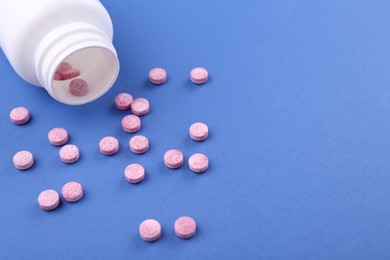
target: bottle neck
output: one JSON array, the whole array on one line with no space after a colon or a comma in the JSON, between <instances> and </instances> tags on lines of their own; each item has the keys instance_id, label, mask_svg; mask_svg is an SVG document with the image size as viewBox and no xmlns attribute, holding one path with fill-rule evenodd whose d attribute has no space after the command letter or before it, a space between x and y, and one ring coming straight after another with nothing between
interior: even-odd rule
<instances>
[{"instance_id":1,"label":"bottle neck","mask_svg":"<svg viewBox=\"0 0 390 260\"><path fill-rule=\"evenodd\" d=\"M80 23L71 23L56 29L47 35L41 42L36 52L35 59L35 64L37 77L40 83L49 93L53 98L63 103L74 105L84 104L97 99L109 90L116 80L119 72L119 63L116 51L110 38L103 32L90 24ZM80 74L77 78L85 79L89 86L89 90L87 94L83 96L74 96L69 91L69 84L72 79L64 80L55 80L55 75L58 68L64 62L69 63L73 68L78 70Z\"/></svg>"}]
</instances>

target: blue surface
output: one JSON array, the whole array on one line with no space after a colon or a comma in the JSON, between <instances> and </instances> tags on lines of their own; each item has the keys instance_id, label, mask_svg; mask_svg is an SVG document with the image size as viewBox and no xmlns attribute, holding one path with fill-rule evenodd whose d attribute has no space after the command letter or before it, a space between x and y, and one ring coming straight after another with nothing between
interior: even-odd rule
<instances>
[{"instance_id":1,"label":"blue surface","mask_svg":"<svg viewBox=\"0 0 390 260\"><path fill-rule=\"evenodd\" d=\"M73 107L57 103L42 89L30 86L15 74L4 55L0 53L0 213L0 259L390 259L390 21L388 1L327 0L323 1L302 0L242 1L112 1L104 0L104 4L111 14L115 28L115 44L120 57L122 69L117 83L104 97L88 105ZM146 97L151 102L151 113L142 118L143 127L140 133L150 138L151 148L146 154L139 156L129 152L128 143L131 136L121 129L120 120L128 113L115 110L113 100L118 92L130 92L136 97ZM63 202L59 209L45 213L38 207L37 196L42 190L50 188L60 191L63 184L72 180L79 181L85 187L85 198L74 204ZM211 163L209 170L201 175L190 172L187 163L179 170L169 170L162 162L163 153L170 148L181 148L187 160L192 153L202 152L208 155ZM59 161L58 149L47 142L47 132L54 127L64 127L70 132L70 143L79 145L82 159L73 165L66 165ZM198 223L198 233L191 240L185 241L174 236L173 223L181 215L191 215ZM162 224L163 236L156 243L146 243L139 238L138 226L145 218L155 218ZM33 151L37 162L32 169L22 172L13 168L12 159L15 152L24 149ZM125 181L123 171L129 163L142 163L148 174L143 183L134 186ZM103 156L98 149L98 140L107 135L114 135L119 139L121 146L119 153L111 157ZM201 143L193 142L188 136L188 127L197 120L209 124L210 138ZM31 122L23 126L14 126L9 119L10 109L20 105L28 107L32 115ZM169 74L169 81L159 88L147 82L147 71L156 66L165 67ZM189 71L195 66L204 66L210 71L210 81L203 86L192 85L188 79Z\"/></svg>"}]
</instances>

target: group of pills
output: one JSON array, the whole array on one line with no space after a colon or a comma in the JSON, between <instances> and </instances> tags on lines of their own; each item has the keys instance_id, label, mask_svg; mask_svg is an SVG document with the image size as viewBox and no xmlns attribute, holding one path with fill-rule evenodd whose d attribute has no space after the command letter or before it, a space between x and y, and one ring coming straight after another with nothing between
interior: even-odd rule
<instances>
[{"instance_id":1,"label":"group of pills","mask_svg":"<svg viewBox=\"0 0 390 260\"><path fill-rule=\"evenodd\" d=\"M190 79L193 83L198 84L203 84L207 82L208 78L208 72L205 68L199 67L192 69L190 73ZM149 73L149 78L150 82L156 85L160 85L166 82L167 78L167 72L162 68L153 68Z\"/></svg>"},{"instance_id":2,"label":"group of pills","mask_svg":"<svg viewBox=\"0 0 390 260\"><path fill-rule=\"evenodd\" d=\"M41 192L38 197L38 205L44 210L50 211L56 209L60 204L60 199L59 194L54 190L48 189ZM75 202L81 199L83 195L83 189L80 183L72 181L65 184L62 188L62 195L65 200L69 202ZM33 154L29 151L24 150L16 153L13 158L13 162L15 167L20 170L26 170L32 167L35 161ZM77 161L79 157L79 151L76 145L65 145L59 150L60 159L65 163L73 163ZM66 130L62 128L53 128L48 134L48 139L51 144L55 146L60 146L64 144L68 141L68 134ZM19 125L27 123L30 118L30 114L27 108L23 107L16 107L10 113L11 121L15 124Z\"/></svg>"},{"instance_id":3,"label":"group of pills","mask_svg":"<svg viewBox=\"0 0 390 260\"><path fill-rule=\"evenodd\" d=\"M128 93L121 93L116 96L114 101L115 107L119 110L131 110L133 113L122 118L121 124L124 131L132 134L138 132L141 128L141 121L140 117L146 115L150 110L150 105L147 99L143 98L133 99L132 95ZM59 151L59 156L61 161L68 164L74 163L79 159L80 155L79 149L76 145L70 144L65 145L69 139L67 130L63 128L53 128L48 134L49 143L55 146L62 146ZM146 241L155 241L161 236L161 226L157 220L149 219L142 222L139 227L140 237ZM191 217L185 216L177 219L174 225L175 232L178 237L186 239L192 237L196 231L196 223ZM49 189L41 192L38 197L38 203L41 208L48 211L56 209L60 204L60 196L55 190ZM64 199L69 202L74 202L79 200L83 195L83 189L80 183L76 182L69 182L64 185L61 191ZM124 171L126 180L130 183L136 184L142 182L145 177L145 171L144 166L134 163L127 166ZM184 162L184 155L179 149L172 149L165 152L163 158L164 164L171 169L176 169L181 167ZM20 170L26 170L32 167L34 163L34 157L31 152L23 150L16 153L13 158L13 162L15 167ZM191 155L188 161L189 167L193 172L201 173L207 170L209 165L209 161L207 156L201 153ZM99 141L99 148L102 154L109 156L116 154L119 150L119 142L114 136L106 136ZM149 142L146 136L140 135L136 135L130 138L129 145L130 150L136 154L142 154L148 151L149 147ZM189 129L189 135L191 139L198 142L206 140L209 134L209 130L207 125L201 122L198 122L191 125ZM27 123L30 118L30 113L26 107L16 107L10 113L10 118L13 123L17 125L21 125ZM56 80L64 80L79 76L78 70L74 69L67 63L62 63L56 73ZM166 82L167 78L167 74L165 70L161 68L154 68L149 73L149 78L150 82L156 85L160 85ZM208 73L206 69L202 68L194 68L190 74L190 80L196 84L204 84L208 79ZM70 90L72 94L72 86ZM81 89L79 88L75 93Z\"/></svg>"},{"instance_id":4,"label":"group of pills","mask_svg":"<svg viewBox=\"0 0 390 260\"><path fill-rule=\"evenodd\" d=\"M55 190L51 189L48 189L41 192L38 197L38 203L40 207L44 210L50 211L56 209L60 204L60 199L59 195ZM68 202L75 202L81 199L83 195L83 189L80 183L71 181L67 183L63 186L61 191L62 193L63 198Z\"/></svg>"},{"instance_id":5,"label":"group of pills","mask_svg":"<svg viewBox=\"0 0 390 260\"><path fill-rule=\"evenodd\" d=\"M196 223L194 219L190 217L186 216L182 216L177 219L174 224L174 230L176 235L180 238L184 239L188 239L194 236L196 232ZM142 222L139 227L139 232L142 239L146 241L151 242L155 241L161 236L162 230L160 223L156 220L152 219L147 219Z\"/></svg>"},{"instance_id":6,"label":"group of pills","mask_svg":"<svg viewBox=\"0 0 390 260\"><path fill-rule=\"evenodd\" d=\"M54 80L57 81L71 80L69 84L69 91L72 95L77 96L83 96L87 94L89 89L88 84L85 80L79 78L75 79L76 77L80 76L80 71L77 69L72 67L72 65L66 62L62 62L57 69L54 75Z\"/></svg>"},{"instance_id":7,"label":"group of pills","mask_svg":"<svg viewBox=\"0 0 390 260\"><path fill-rule=\"evenodd\" d=\"M125 132L134 133L141 129L141 120L139 116L145 115L149 112L150 108L148 100L144 98L133 99L131 95L127 93L120 93L115 98L114 102L117 109L122 110L131 110L133 114L125 116L122 120L122 128ZM112 136L106 136L99 141L99 148L102 154L109 156L116 154L119 150L120 145L118 139ZM129 147L132 152L136 154L144 154L149 148L149 143L148 138L142 135L134 135L129 142ZM131 164L125 170L125 179L132 183L139 183L144 179L145 171L141 165L137 164Z\"/></svg>"},{"instance_id":8,"label":"group of pills","mask_svg":"<svg viewBox=\"0 0 390 260\"><path fill-rule=\"evenodd\" d=\"M34 155L29 151L23 150L16 153L13 158L13 162L15 167L20 170L26 170L32 167L34 163ZM59 151L59 156L61 161L65 163L70 164L75 162L80 158L80 154L79 150L77 146L72 144L69 144L62 147ZM53 128L48 134L48 138L50 143L55 146L60 146L64 144L68 141L68 135L67 131L63 128ZM18 107L13 110L18 109L27 109L23 107Z\"/></svg>"}]
</instances>

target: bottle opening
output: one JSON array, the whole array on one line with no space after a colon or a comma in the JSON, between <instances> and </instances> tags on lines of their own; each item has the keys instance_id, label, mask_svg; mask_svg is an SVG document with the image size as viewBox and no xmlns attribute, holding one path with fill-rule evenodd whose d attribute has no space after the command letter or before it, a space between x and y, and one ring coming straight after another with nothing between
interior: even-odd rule
<instances>
[{"instance_id":1,"label":"bottle opening","mask_svg":"<svg viewBox=\"0 0 390 260\"><path fill-rule=\"evenodd\" d=\"M92 101L100 97L110 89L116 80L119 73L119 62L115 48L112 44L112 40L108 35L89 24L71 23L55 29L43 39L36 53L36 74L40 85L44 87L53 98L65 104L76 105L84 104ZM78 84L70 84L74 80L78 80ZM87 92L85 85L88 85Z\"/></svg>"},{"instance_id":2,"label":"bottle opening","mask_svg":"<svg viewBox=\"0 0 390 260\"><path fill-rule=\"evenodd\" d=\"M87 103L96 99L103 95L115 82L119 70L117 57L110 51L106 49L98 47L89 47L76 51L64 59L56 68L52 76L51 86L52 94L63 103L74 105ZM75 79L83 79L88 85L88 90L80 96L72 90L70 84Z\"/></svg>"}]
</instances>

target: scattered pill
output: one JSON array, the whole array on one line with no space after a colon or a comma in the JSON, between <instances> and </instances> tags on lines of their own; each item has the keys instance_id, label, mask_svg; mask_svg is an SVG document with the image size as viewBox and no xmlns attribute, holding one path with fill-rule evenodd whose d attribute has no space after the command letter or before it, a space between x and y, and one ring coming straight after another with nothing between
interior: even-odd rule
<instances>
[{"instance_id":1,"label":"scattered pill","mask_svg":"<svg viewBox=\"0 0 390 260\"><path fill-rule=\"evenodd\" d=\"M167 79L167 75L166 71L162 68L153 68L149 73L149 78L150 82L156 85L159 85L165 83Z\"/></svg>"},{"instance_id":2,"label":"scattered pill","mask_svg":"<svg viewBox=\"0 0 390 260\"><path fill-rule=\"evenodd\" d=\"M72 69L74 68L67 70L62 73L62 76L63 80L67 80L72 79L76 77L80 76L80 71L77 69Z\"/></svg>"},{"instance_id":3,"label":"scattered pill","mask_svg":"<svg viewBox=\"0 0 390 260\"><path fill-rule=\"evenodd\" d=\"M199 122L198 122L191 125L189 131L191 139L192 139L196 141L201 141L205 140L208 136L208 127L206 124Z\"/></svg>"},{"instance_id":4,"label":"scattered pill","mask_svg":"<svg viewBox=\"0 0 390 260\"><path fill-rule=\"evenodd\" d=\"M115 98L115 105L117 109L122 110L128 110L131 108L131 104L133 100L133 98L130 94L126 93L119 93Z\"/></svg>"},{"instance_id":5,"label":"scattered pill","mask_svg":"<svg viewBox=\"0 0 390 260\"><path fill-rule=\"evenodd\" d=\"M131 151L137 154L141 154L146 152L147 151L149 147L149 143L147 138L146 137L141 135L138 135L131 138L129 143Z\"/></svg>"},{"instance_id":6,"label":"scattered pill","mask_svg":"<svg viewBox=\"0 0 390 260\"><path fill-rule=\"evenodd\" d=\"M159 222L153 219L149 219L142 222L139 227L139 232L142 239L146 241L151 242L156 241L161 235L161 226Z\"/></svg>"},{"instance_id":7,"label":"scattered pill","mask_svg":"<svg viewBox=\"0 0 390 260\"><path fill-rule=\"evenodd\" d=\"M175 234L179 237L183 239L187 239L190 238L194 236L196 232L196 223L194 219L190 217L186 216L182 216L176 220L174 226Z\"/></svg>"},{"instance_id":8,"label":"scattered pill","mask_svg":"<svg viewBox=\"0 0 390 260\"><path fill-rule=\"evenodd\" d=\"M126 115L122 120L122 127L124 131L130 133L134 133L138 131L141 127L141 121L139 117L135 115Z\"/></svg>"},{"instance_id":9,"label":"scattered pill","mask_svg":"<svg viewBox=\"0 0 390 260\"><path fill-rule=\"evenodd\" d=\"M144 180L145 175L145 171L143 166L139 164L131 164L127 166L125 170L125 177L128 182L136 184L137 183L139 183Z\"/></svg>"},{"instance_id":10,"label":"scattered pill","mask_svg":"<svg viewBox=\"0 0 390 260\"><path fill-rule=\"evenodd\" d=\"M58 67L56 71L56 73L60 74L62 78L62 74L66 72L67 71L72 69L72 67L69 63L65 62L62 62Z\"/></svg>"},{"instance_id":11,"label":"scattered pill","mask_svg":"<svg viewBox=\"0 0 390 260\"><path fill-rule=\"evenodd\" d=\"M68 141L68 135L67 131L63 128L53 128L53 129L49 131L48 136L49 141L52 145L56 146L60 146L64 144Z\"/></svg>"},{"instance_id":12,"label":"scattered pill","mask_svg":"<svg viewBox=\"0 0 390 260\"><path fill-rule=\"evenodd\" d=\"M56 72L53 78L55 80L59 81L63 80L62 75L63 74L61 74L57 72Z\"/></svg>"},{"instance_id":13,"label":"scattered pill","mask_svg":"<svg viewBox=\"0 0 390 260\"><path fill-rule=\"evenodd\" d=\"M62 195L65 200L69 202L75 202L81 199L83 195L83 189L80 183L72 181L65 184L62 188Z\"/></svg>"},{"instance_id":14,"label":"scattered pill","mask_svg":"<svg viewBox=\"0 0 390 260\"><path fill-rule=\"evenodd\" d=\"M206 155L200 153L196 153L189 158L189 165L190 169L194 172L201 173L207 170L207 169L209 165L209 161Z\"/></svg>"},{"instance_id":15,"label":"scattered pill","mask_svg":"<svg viewBox=\"0 0 390 260\"><path fill-rule=\"evenodd\" d=\"M89 89L88 84L85 80L81 79L73 79L69 84L69 90L72 95L77 96L83 96L87 94Z\"/></svg>"},{"instance_id":16,"label":"scattered pill","mask_svg":"<svg viewBox=\"0 0 390 260\"><path fill-rule=\"evenodd\" d=\"M164 161L165 165L169 168L174 169L178 168L182 166L184 161L184 157L181 151L180 151L176 149L170 149L172 150L168 150L164 155Z\"/></svg>"},{"instance_id":17,"label":"scattered pill","mask_svg":"<svg viewBox=\"0 0 390 260\"><path fill-rule=\"evenodd\" d=\"M190 78L193 83L198 84L202 84L206 82L207 82L208 78L208 72L206 69L199 67L191 70L190 74Z\"/></svg>"},{"instance_id":18,"label":"scattered pill","mask_svg":"<svg viewBox=\"0 0 390 260\"><path fill-rule=\"evenodd\" d=\"M13 124L20 125L27 123L28 122L30 118L30 114L28 109L24 107L17 107L13 109L12 109L10 113L10 118Z\"/></svg>"},{"instance_id":19,"label":"scattered pill","mask_svg":"<svg viewBox=\"0 0 390 260\"><path fill-rule=\"evenodd\" d=\"M59 152L60 158L64 163L70 164L75 162L79 159L80 153L79 155L79 150L77 146L69 144L62 147Z\"/></svg>"},{"instance_id":20,"label":"scattered pill","mask_svg":"<svg viewBox=\"0 0 390 260\"><path fill-rule=\"evenodd\" d=\"M59 205L60 203L60 199L58 193L54 190L48 189L50 190L45 190L41 192L38 198L38 202L40 207L44 210L46 210L48 211L56 209Z\"/></svg>"},{"instance_id":21,"label":"scattered pill","mask_svg":"<svg viewBox=\"0 0 390 260\"><path fill-rule=\"evenodd\" d=\"M102 138L99 143L99 147L101 152L106 155L112 155L118 152L119 148L119 144L118 140L114 137L110 136L108 136L103 138Z\"/></svg>"},{"instance_id":22,"label":"scattered pill","mask_svg":"<svg viewBox=\"0 0 390 260\"><path fill-rule=\"evenodd\" d=\"M134 100L133 101L131 104L131 109L134 114L138 116L142 116L147 114L150 110L150 106L148 100L144 98L138 98Z\"/></svg>"},{"instance_id":23,"label":"scattered pill","mask_svg":"<svg viewBox=\"0 0 390 260\"><path fill-rule=\"evenodd\" d=\"M32 153L24 150L25 151L20 151L16 153L13 157L13 162L15 167L20 170L26 170L32 167L34 163L34 158Z\"/></svg>"}]
</instances>

